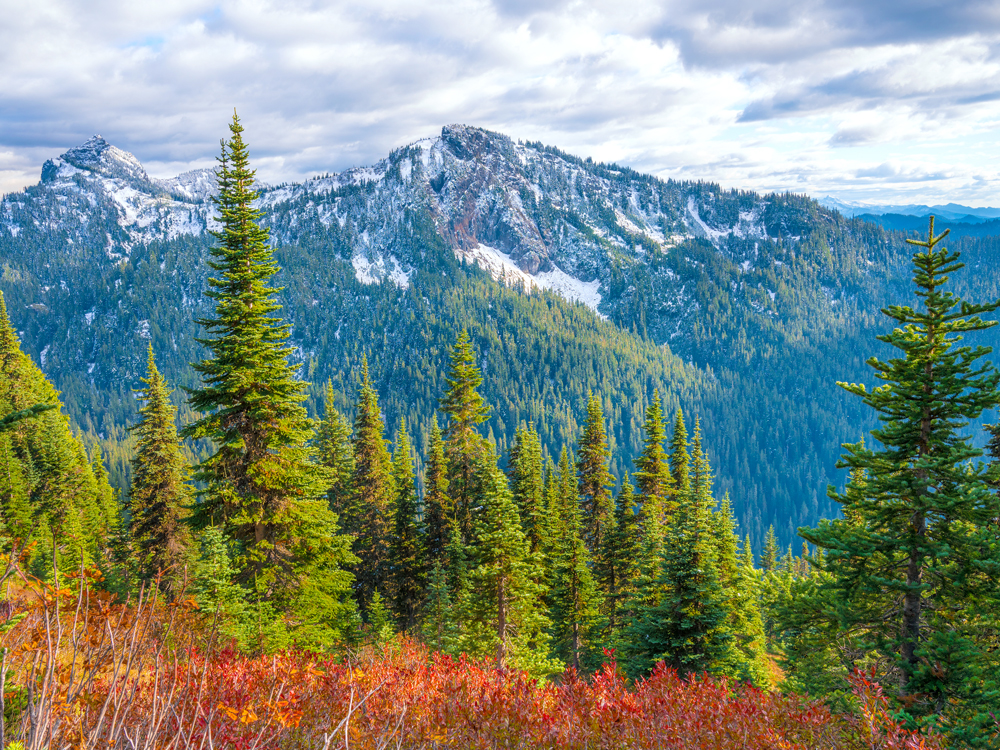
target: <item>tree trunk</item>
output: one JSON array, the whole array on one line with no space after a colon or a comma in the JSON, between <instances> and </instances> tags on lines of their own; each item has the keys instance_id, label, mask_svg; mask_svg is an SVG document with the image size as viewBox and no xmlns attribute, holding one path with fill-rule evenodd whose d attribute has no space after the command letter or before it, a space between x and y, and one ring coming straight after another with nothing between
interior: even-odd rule
<instances>
[{"instance_id":1,"label":"tree trunk","mask_svg":"<svg viewBox=\"0 0 1000 750\"><path fill-rule=\"evenodd\" d=\"M506 638L507 618L505 594L505 579L501 576L498 581L498 617L497 632L498 636L497 659L497 663L499 667L503 667L505 662L505 648Z\"/></svg>"}]
</instances>

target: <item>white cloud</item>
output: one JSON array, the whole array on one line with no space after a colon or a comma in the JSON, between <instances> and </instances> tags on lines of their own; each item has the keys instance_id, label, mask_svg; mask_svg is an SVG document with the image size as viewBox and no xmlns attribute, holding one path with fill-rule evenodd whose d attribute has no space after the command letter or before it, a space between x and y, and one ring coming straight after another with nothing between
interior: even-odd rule
<instances>
[{"instance_id":1,"label":"white cloud","mask_svg":"<svg viewBox=\"0 0 1000 750\"><path fill-rule=\"evenodd\" d=\"M447 122L474 124L664 176L716 180L727 186L840 194L848 198L999 203L1000 157L992 146L1000 121L1000 13L995 3L912 0L902 12L895 3L854 0L671 0L592 0L447 0L419 3L403 0L267 2L263 0L185 0L151 3L0 0L0 192L35 182L42 162L97 133L137 155L156 177L211 164L233 107L239 109L261 178L274 183L373 162L392 148L436 132Z\"/></svg>"}]
</instances>

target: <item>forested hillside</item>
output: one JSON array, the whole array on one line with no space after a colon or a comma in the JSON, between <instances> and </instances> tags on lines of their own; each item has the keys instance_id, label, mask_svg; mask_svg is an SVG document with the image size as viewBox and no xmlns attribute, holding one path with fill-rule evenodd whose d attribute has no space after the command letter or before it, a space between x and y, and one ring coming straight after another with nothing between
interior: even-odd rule
<instances>
[{"instance_id":1,"label":"forested hillside","mask_svg":"<svg viewBox=\"0 0 1000 750\"><path fill-rule=\"evenodd\" d=\"M833 467L842 441L856 439L872 423L830 383L867 378L862 362L876 347L878 307L906 293L903 235L832 213L804 197L725 191L712 184L665 182L613 165L594 164L538 144L522 144L490 132L452 125L435 138L398 150L376 166L264 190L260 202L281 270L279 296L314 414L319 414L322 385L331 379L338 408L350 412L364 354L390 425L405 415L417 446L424 446L440 392L440 361L459 330L467 327L481 359L485 396L495 409L485 428L505 455L520 424L534 423L552 458L579 430L589 389L600 398L609 421L612 473L620 479L640 450L638 427L657 387L668 405L700 417L720 489L730 491L740 523L758 546L771 523L787 545L796 527L833 512L825 486L844 479ZM74 424L105 448L114 484L127 487L126 425L137 417L134 396L152 342L169 381L192 387L189 364L201 356L194 319L207 314L204 291L213 181L204 171L165 181L150 179L133 156L94 139L46 164L40 184L0 202L0 250L4 264L1 286L23 345L63 394ZM972 265L995 262L999 249L994 238L965 238L955 245ZM963 282L980 297L995 292L991 274L974 274ZM182 400L179 421L186 424L193 416Z\"/></svg>"}]
</instances>

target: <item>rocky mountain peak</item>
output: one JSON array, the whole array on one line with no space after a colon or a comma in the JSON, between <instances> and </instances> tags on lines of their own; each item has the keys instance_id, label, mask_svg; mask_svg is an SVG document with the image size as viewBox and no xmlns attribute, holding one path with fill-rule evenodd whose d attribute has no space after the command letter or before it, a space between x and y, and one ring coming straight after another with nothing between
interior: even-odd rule
<instances>
[{"instance_id":1,"label":"rocky mountain peak","mask_svg":"<svg viewBox=\"0 0 1000 750\"><path fill-rule=\"evenodd\" d=\"M77 147L69 150L55 160L48 160L42 167L42 181L51 181L59 174L63 166L67 165L78 170L95 173L111 178L123 179L132 182L149 183L149 177L139 160L132 154L114 146L100 135L95 135Z\"/></svg>"}]
</instances>

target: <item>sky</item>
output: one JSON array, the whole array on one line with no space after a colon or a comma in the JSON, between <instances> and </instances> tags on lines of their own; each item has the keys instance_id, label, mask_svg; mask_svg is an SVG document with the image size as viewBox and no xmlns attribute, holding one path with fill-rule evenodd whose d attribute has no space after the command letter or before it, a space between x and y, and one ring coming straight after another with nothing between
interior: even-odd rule
<instances>
[{"instance_id":1,"label":"sky","mask_svg":"<svg viewBox=\"0 0 1000 750\"><path fill-rule=\"evenodd\" d=\"M711 180L729 188L792 192L879 203L956 203L1000 207L1000 3L995 0L796 0L513 0L213 1L0 0L0 194L37 183L43 162L97 134L140 158L151 176L166 177L212 164L234 108L239 112L258 175L273 184L375 163L392 149L438 133L445 123L471 124L667 178Z\"/></svg>"}]
</instances>

